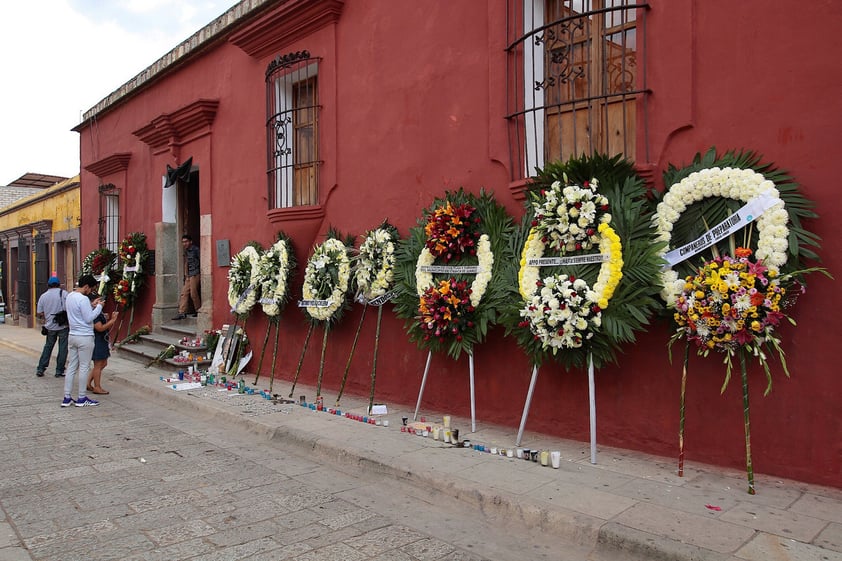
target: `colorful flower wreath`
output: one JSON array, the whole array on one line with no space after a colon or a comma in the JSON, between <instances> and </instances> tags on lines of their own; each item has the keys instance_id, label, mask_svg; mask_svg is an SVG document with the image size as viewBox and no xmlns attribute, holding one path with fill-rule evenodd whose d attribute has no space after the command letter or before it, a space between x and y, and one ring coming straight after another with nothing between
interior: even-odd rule
<instances>
[{"instance_id":1,"label":"colorful flower wreath","mask_svg":"<svg viewBox=\"0 0 842 561\"><path fill-rule=\"evenodd\" d=\"M147 240L146 235L140 232L129 233L121 242L118 249L118 257L119 265L122 270L122 277L113 288L113 293L116 303L126 308L131 308L139 295L140 289L145 285L146 273L143 269L143 265L148 256Z\"/></svg>"},{"instance_id":2,"label":"colorful flower wreath","mask_svg":"<svg viewBox=\"0 0 842 561\"><path fill-rule=\"evenodd\" d=\"M644 185L628 161L596 155L549 165L533 180L534 186L528 193L527 212L515 243L520 255L519 269L512 273L512 285L517 287L517 294L512 294L505 315L506 324L535 365L541 365L548 356L568 367L585 367L591 354L596 369L615 361L620 345L634 340L634 333L648 324L648 317L658 306L650 280L656 276L661 262L653 245L654 231L649 223L651 213L646 202ZM545 257L546 252L554 252L557 256Z\"/></svg>"},{"instance_id":3,"label":"colorful flower wreath","mask_svg":"<svg viewBox=\"0 0 842 561\"><path fill-rule=\"evenodd\" d=\"M396 260L396 248L400 238L397 229L386 221L378 227L366 233L358 254L354 271L354 279L356 284L358 297L367 302L386 295L394 286L394 271Z\"/></svg>"},{"instance_id":4,"label":"colorful flower wreath","mask_svg":"<svg viewBox=\"0 0 842 561\"><path fill-rule=\"evenodd\" d=\"M666 190L653 217L659 240L666 244L662 252L672 265L661 274L661 295L668 307L674 309L673 317L677 324L670 345L684 337L695 344L699 354L705 356L712 350L725 353L726 372L723 392L730 379L733 359L741 349L757 359L767 377L766 394L771 390L772 379L765 349L775 350L785 373L789 375L780 341L775 332L783 317L782 304L791 305L804 288L803 275L819 268L804 268L802 258L818 258L807 246L818 248L818 238L801 226L800 219L815 217L811 203L798 192L798 188L785 173L759 163L760 158L751 152L729 152L717 159L713 148L704 157L697 155L692 165L682 170L671 168L665 176ZM698 270L695 243L711 256L703 259ZM685 260L681 254L688 247L694 252ZM783 304L780 298L788 294Z\"/></svg>"},{"instance_id":5,"label":"colorful flower wreath","mask_svg":"<svg viewBox=\"0 0 842 561\"><path fill-rule=\"evenodd\" d=\"M781 353L780 341L773 332L786 316L781 310L786 289L782 284L775 268L767 268L761 262L749 259L753 251L746 248L736 248L736 257L722 256L706 262L695 276L688 276L683 289L676 299L674 316L680 335L695 343L702 351L715 350L726 353L729 358L739 347L748 346L763 362L762 344L770 344Z\"/></svg>"},{"instance_id":6,"label":"colorful flower wreath","mask_svg":"<svg viewBox=\"0 0 842 561\"><path fill-rule=\"evenodd\" d=\"M112 285L120 280L119 272L117 269L117 256L114 252L107 248L99 248L90 252L83 260L81 273L93 275L98 282L99 280L98 293L101 295L106 295L110 292Z\"/></svg>"},{"instance_id":7,"label":"colorful flower wreath","mask_svg":"<svg viewBox=\"0 0 842 561\"><path fill-rule=\"evenodd\" d=\"M295 257L289 237L283 233L279 233L276 242L260 256L257 267L261 298L260 302L264 313L272 320L277 319L289 299L289 287L296 265Z\"/></svg>"},{"instance_id":8,"label":"colorful flower wreath","mask_svg":"<svg viewBox=\"0 0 842 561\"><path fill-rule=\"evenodd\" d=\"M342 241L337 233L331 230L326 241L316 246L306 266L302 291L305 315L313 322L324 322L331 323L339 320L348 304L348 296L350 291L351 265L349 254L349 244Z\"/></svg>"},{"instance_id":9,"label":"colorful flower wreath","mask_svg":"<svg viewBox=\"0 0 842 561\"><path fill-rule=\"evenodd\" d=\"M229 282L228 299L233 314L241 318L247 316L257 301L260 290L260 275L259 264L262 248L258 242L250 242L236 255L232 259L228 277Z\"/></svg>"},{"instance_id":10,"label":"colorful flower wreath","mask_svg":"<svg viewBox=\"0 0 842 561\"><path fill-rule=\"evenodd\" d=\"M502 305L505 291L502 278L496 271L512 256L508 241L513 229L512 222L504 208L496 203L491 195L482 190L478 197L461 189L457 192L448 192L443 199L436 199L432 206L424 211L424 215L403 245L399 256L396 278L400 288L396 308L397 314L407 320L406 325L410 338L422 348L438 352L445 350L456 359L461 352L471 352L474 345L484 340L489 327L496 322L498 310ZM440 259L448 265L435 266L436 259Z\"/></svg>"}]
</instances>

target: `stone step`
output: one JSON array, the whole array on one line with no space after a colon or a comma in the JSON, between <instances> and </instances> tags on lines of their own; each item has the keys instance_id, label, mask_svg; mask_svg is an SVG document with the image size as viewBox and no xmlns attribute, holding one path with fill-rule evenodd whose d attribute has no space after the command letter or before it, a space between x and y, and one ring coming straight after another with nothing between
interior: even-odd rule
<instances>
[{"instance_id":1,"label":"stone step","mask_svg":"<svg viewBox=\"0 0 842 561\"><path fill-rule=\"evenodd\" d=\"M160 325L158 328L160 334L174 337L176 342L183 337L196 337L198 336L195 318L187 318L178 322L173 322Z\"/></svg>"},{"instance_id":2,"label":"stone step","mask_svg":"<svg viewBox=\"0 0 842 561\"><path fill-rule=\"evenodd\" d=\"M167 345L159 344L142 339L135 343L128 343L115 348L114 352L122 358L126 358L140 363L147 364L154 359L165 349Z\"/></svg>"}]
</instances>

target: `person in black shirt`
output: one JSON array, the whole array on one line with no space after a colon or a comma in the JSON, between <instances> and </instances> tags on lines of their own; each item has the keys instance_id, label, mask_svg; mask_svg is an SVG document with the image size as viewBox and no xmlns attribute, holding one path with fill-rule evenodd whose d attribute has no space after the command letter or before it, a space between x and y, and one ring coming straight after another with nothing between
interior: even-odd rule
<instances>
[{"instance_id":1,"label":"person in black shirt","mask_svg":"<svg viewBox=\"0 0 842 561\"><path fill-rule=\"evenodd\" d=\"M179 314L172 319L179 320L186 318L187 316L196 317L198 309L201 307L200 284L200 255L198 246L194 244L191 236L187 234L182 236L182 244L184 249L185 269L184 283L180 294L179 303Z\"/></svg>"}]
</instances>

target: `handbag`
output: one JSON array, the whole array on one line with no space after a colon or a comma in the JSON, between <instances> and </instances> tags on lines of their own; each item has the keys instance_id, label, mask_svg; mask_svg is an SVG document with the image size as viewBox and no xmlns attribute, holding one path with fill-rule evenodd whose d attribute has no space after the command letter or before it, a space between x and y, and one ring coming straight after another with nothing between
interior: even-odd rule
<instances>
[{"instance_id":1,"label":"handbag","mask_svg":"<svg viewBox=\"0 0 842 561\"><path fill-rule=\"evenodd\" d=\"M68 323L68 318L66 310L63 309L55 314L54 313L53 319L56 324L62 327L66 326ZM64 307L64 299L63 297L64 291L62 291L62 304Z\"/></svg>"},{"instance_id":2,"label":"handbag","mask_svg":"<svg viewBox=\"0 0 842 561\"><path fill-rule=\"evenodd\" d=\"M55 323L60 326L66 326L68 323L67 311L63 310L56 313L53 317Z\"/></svg>"}]
</instances>

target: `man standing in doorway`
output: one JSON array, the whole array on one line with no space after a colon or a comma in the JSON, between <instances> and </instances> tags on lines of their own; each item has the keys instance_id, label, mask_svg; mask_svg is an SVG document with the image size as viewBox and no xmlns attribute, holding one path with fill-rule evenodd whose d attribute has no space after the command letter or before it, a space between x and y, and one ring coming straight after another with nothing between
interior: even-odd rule
<instances>
[{"instance_id":1,"label":"man standing in doorway","mask_svg":"<svg viewBox=\"0 0 842 561\"><path fill-rule=\"evenodd\" d=\"M179 300L179 314L172 319L179 320L189 317L197 317L197 312L201 306L200 285L200 254L198 246L195 245L191 236L187 234L182 236L182 244L184 252L184 262L185 277Z\"/></svg>"},{"instance_id":2,"label":"man standing in doorway","mask_svg":"<svg viewBox=\"0 0 842 561\"><path fill-rule=\"evenodd\" d=\"M78 372L78 393L75 405L79 407L100 405L98 401L86 397L86 391L94 344L93 320L102 312L102 300L99 296L91 302L88 296L98 284L93 275L87 274L80 277L76 288L66 298L66 308L69 326L68 351L68 367L64 387L64 398L60 407L67 407L74 404L72 394L74 380Z\"/></svg>"},{"instance_id":3,"label":"man standing in doorway","mask_svg":"<svg viewBox=\"0 0 842 561\"><path fill-rule=\"evenodd\" d=\"M43 326L46 331L46 339L36 371L37 377L43 377L48 367L51 355L56 342L58 342L58 352L55 377L64 377L68 348L68 337L69 327L66 322L61 326L55 319L56 314L65 309L65 299L66 293L60 287L60 281L55 275L48 279L48 289L39 297L36 310L37 316L45 321Z\"/></svg>"}]
</instances>

